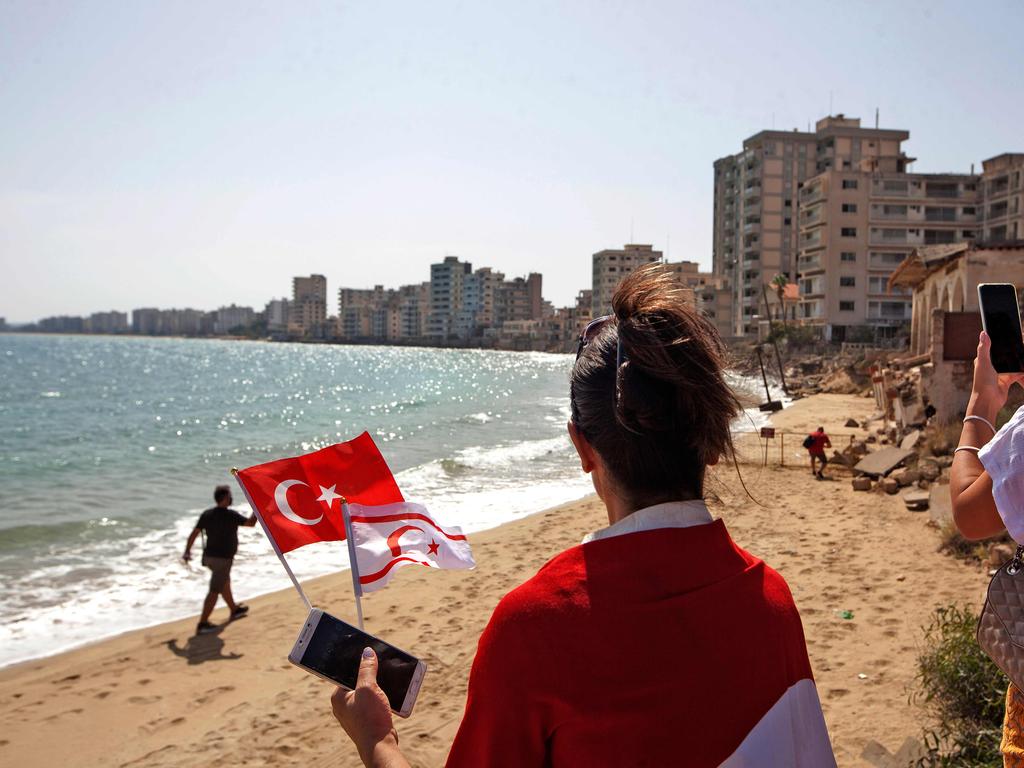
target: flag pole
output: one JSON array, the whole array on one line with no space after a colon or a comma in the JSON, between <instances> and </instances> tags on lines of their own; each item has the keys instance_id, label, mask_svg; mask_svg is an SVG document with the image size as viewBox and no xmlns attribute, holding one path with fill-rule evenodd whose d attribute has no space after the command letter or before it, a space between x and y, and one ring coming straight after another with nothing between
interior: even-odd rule
<instances>
[{"instance_id":1,"label":"flag pole","mask_svg":"<svg viewBox=\"0 0 1024 768\"><path fill-rule=\"evenodd\" d=\"M348 547L355 600L356 605L359 629L363 630L364 626L361 602L362 591L359 573L356 549L352 529L349 507L346 497L342 497L341 504L343 520Z\"/></svg>"},{"instance_id":2,"label":"flag pole","mask_svg":"<svg viewBox=\"0 0 1024 768\"><path fill-rule=\"evenodd\" d=\"M306 607L307 611L311 611L313 607L297 579L291 569L273 536L271 534L258 508L253 502L239 474L238 468L232 468L231 471L239 485L246 499L250 505L270 543Z\"/></svg>"}]
</instances>

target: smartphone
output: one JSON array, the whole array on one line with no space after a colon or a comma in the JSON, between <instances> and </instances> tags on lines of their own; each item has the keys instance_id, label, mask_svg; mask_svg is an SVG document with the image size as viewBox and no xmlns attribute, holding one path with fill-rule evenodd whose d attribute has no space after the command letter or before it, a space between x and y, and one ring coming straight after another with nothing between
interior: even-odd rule
<instances>
[{"instance_id":1,"label":"smartphone","mask_svg":"<svg viewBox=\"0 0 1024 768\"><path fill-rule=\"evenodd\" d=\"M410 715L419 692L426 669L425 663L406 652L387 643L314 607L310 612L288 657L290 662L321 678L350 690L355 688L362 652L365 647L370 647L376 652L379 664L377 682L387 696L391 710L402 718Z\"/></svg>"},{"instance_id":2,"label":"smartphone","mask_svg":"<svg viewBox=\"0 0 1024 768\"><path fill-rule=\"evenodd\" d=\"M1024 371L1024 343L1016 290L1012 284L1004 283L983 283L978 286L979 302L983 327L991 340L991 359L997 373L1015 373Z\"/></svg>"}]
</instances>

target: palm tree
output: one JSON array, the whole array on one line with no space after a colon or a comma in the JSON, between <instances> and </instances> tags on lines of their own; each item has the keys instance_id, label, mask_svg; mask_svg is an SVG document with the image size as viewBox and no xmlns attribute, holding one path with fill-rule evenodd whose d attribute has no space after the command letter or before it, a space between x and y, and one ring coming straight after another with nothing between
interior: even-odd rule
<instances>
[{"instance_id":1,"label":"palm tree","mask_svg":"<svg viewBox=\"0 0 1024 768\"><path fill-rule=\"evenodd\" d=\"M787 275L780 273L775 275L771 282L775 289L780 304L783 324L786 327L785 289L789 282Z\"/></svg>"}]
</instances>

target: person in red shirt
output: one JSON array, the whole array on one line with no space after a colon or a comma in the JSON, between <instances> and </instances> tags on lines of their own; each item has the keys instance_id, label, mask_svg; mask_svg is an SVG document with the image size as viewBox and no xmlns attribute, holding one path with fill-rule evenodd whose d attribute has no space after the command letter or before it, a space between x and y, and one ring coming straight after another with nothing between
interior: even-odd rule
<instances>
[{"instance_id":1,"label":"person in red shirt","mask_svg":"<svg viewBox=\"0 0 1024 768\"><path fill-rule=\"evenodd\" d=\"M553 558L537 574L501 599L480 639L470 675L465 713L446 762L450 768L489 766L647 766L827 768L836 764L810 668L800 618L786 583L778 573L734 543L721 520L713 520L703 500L706 468L734 455L730 426L742 409L722 375L725 348L713 325L690 303L678 281L660 264L640 268L624 280L613 297L613 315L595 320L582 332L571 377L569 436L607 511L609 525ZM376 684L377 659L369 647L364 652L355 691L338 688L332 697L333 712L367 766L405 768L385 693Z\"/></svg>"},{"instance_id":2,"label":"person in red shirt","mask_svg":"<svg viewBox=\"0 0 1024 768\"><path fill-rule=\"evenodd\" d=\"M823 473L824 469L827 464L827 460L824 449L833 447L830 440L823 427L819 426L815 432L809 434L805 443L809 452L812 474L819 480L825 479ZM816 470L816 462L821 462L821 468Z\"/></svg>"}]
</instances>

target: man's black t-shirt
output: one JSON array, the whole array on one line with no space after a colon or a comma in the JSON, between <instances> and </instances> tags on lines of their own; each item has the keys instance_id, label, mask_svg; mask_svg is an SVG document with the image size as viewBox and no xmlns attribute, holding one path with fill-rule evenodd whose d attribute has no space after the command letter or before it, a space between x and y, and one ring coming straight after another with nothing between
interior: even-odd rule
<instances>
[{"instance_id":1,"label":"man's black t-shirt","mask_svg":"<svg viewBox=\"0 0 1024 768\"><path fill-rule=\"evenodd\" d=\"M233 558L237 550L238 545L237 528L246 523L246 518L238 512L228 508L215 507L207 510L202 513L195 527L206 531L206 541L203 554L213 557Z\"/></svg>"}]
</instances>

